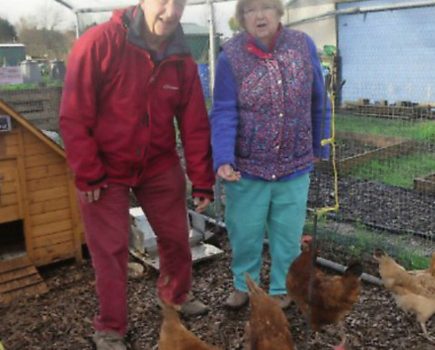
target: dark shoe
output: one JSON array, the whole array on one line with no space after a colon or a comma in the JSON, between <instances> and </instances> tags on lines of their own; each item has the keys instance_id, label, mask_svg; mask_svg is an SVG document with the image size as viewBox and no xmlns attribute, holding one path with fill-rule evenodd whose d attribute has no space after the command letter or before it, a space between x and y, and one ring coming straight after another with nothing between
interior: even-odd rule
<instances>
[{"instance_id":1,"label":"dark shoe","mask_svg":"<svg viewBox=\"0 0 435 350\"><path fill-rule=\"evenodd\" d=\"M184 316L189 317L202 315L206 314L209 310L209 308L199 300L193 298L193 296L189 295L187 300L182 304L181 304L179 308L179 312Z\"/></svg>"},{"instance_id":2,"label":"dark shoe","mask_svg":"<svg viewBox=\"0 0 435 350\"><path fill-rule=\"evenodd\" d=\"M120 334L112 331L97 331L93 336L93 340L96 346L96 350L127 350L127 348L123 338Z\"/></svg>"},{"instance_id":3,"label":"dark shoe","mask_svg":"<svg viewBox=\"0 0 435 350\"><path fill-rule=\"evenodd\" d=\"M280 309L285 309L289 307L291 303L291 300L289 296L285 294L281 294L283 295L275 295L271 296L279 305L282 308Z\"/></svg>"},{"instance_id":4,"label":"dark shoe","mask_svg":"<svg viewBox=\"0 0 435 350\"><path fill-rule=\"evenodd\" d=\"M237 290L234 290L228 297L225 302L225 306L232 309L239 309L246 305L248 303L249 299L248 293Z\"/></svg>"}]
</instances>

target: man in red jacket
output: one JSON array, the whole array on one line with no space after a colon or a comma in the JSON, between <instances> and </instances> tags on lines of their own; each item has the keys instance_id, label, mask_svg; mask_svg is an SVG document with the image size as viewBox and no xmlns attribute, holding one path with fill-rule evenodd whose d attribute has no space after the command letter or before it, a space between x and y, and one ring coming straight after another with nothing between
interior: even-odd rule
<instances>
[{"instance_id":1,"label":"man in red jacket","mask_svg":"<svg viewBox=\"0 0 435 350\"><path fill-rule=\"evenodd\" d=\"M197 211L203 211L213 198L214 173L212 169L209 124L196 64L189 53L179 21L187 0L142 0L137 6L114 12L111 20L88 30L76 43L69 58L60 112L60 127L69 163L74 173L88 245L96 275L96 288L99 301L99 312L94 321L95 333L94 338L98 350L113 349L126 349L123 340L127 327L127 299L126 294L129 226L129 192L133 191L157 237L160 260L160 274L157 284L159 299L174 305L187 315L201 314L207 311L206 306L191 297L191 254L188 242L188 229L185 193L185 178L176 149L175 118L185 154L187 174L192 183L192 194Z\"/></svg>"}]
</instances>

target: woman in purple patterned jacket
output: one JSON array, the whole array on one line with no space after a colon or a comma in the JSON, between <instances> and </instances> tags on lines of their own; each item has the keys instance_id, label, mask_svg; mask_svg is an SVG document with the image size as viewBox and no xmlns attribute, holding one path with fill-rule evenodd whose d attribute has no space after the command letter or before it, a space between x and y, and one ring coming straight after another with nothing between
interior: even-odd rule
<instances>
[{"instance_id":1,"label":"woman in purple patterned jacket","mask_svg":"<svg viewBox=\"0 0 435 350\"><path fill-rule=\"evenodd\" d=\"M315 45L310 37L303 33L285 28L279 23L284 11L281 0L237 0L236 17L244 31L224 44L217 63L213 107L211 116L214 169L224 181L226 197L225 219L232 250L232 266L234 289L225 302L226 306L236 309L246 305L248 298L244 274L249 273L258 284L262 261L263 238L267 230L271 260L271 268L269 293L285 308L290 304L286 295L285 278L290 265L300 251L300 240L306 216L307 199L310 180L309 175L317 158L328 158L329 149L321 146L321 138L329 137L330 119L329 103L325 103L327 110L323 113L324 86L322 72Z\"/></svg>"}]
</instances>

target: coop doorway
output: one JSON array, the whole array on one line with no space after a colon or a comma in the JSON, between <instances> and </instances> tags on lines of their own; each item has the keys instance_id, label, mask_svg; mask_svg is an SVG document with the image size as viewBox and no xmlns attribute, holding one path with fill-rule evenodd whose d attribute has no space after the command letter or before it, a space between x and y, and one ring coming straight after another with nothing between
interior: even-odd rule
<instances>
[{"instance_id":1,"label":"coop doorway","mask_svg":"<svg viewBox=\"0 0 435 350\"><path fill-rule=\"evenodd\" d=\"M23 220L17 220L13 221L7 222L0 224L0 260L8 260L16 258L22 256L26 254L25 238Z\"/></svg>"}]
</instances>

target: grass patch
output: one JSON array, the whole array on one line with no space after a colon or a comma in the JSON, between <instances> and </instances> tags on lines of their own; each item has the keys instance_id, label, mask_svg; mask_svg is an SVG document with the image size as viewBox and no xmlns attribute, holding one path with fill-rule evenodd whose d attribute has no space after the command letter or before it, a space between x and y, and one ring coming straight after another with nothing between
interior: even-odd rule
<instances>
[{"instance_id":1,"label":"grass patch","mask_svg":"<svg viewBox=\"0 0 435 350\"><path fill-rule=\"evenodd\" d=\"M342 230L340 224L333 225L325 219L318 222L318 239L330 242L334 245L345 247L349 254L356 258L365 259L373 253L375 249L379 248L384 250L406 269L424 269L428 267L430 262L430 257L425 256L422 250L410 243L411 236L403 235L389 234L385 232L380 232L369 228L362 224L355 223L347 226L353 229ZM312 222L307 220L304 232L312 232ZM335 229L330 228L335 225Z\"/></svg>"},{"instance_id":2,"label":"grass patch","mask_svg":"<svg viewBox=\"0 0 435 350\"><path fill-rule=\"evenodd\" d=\"M413 188L414 179L421 176L425 176L433 172L435 168L435 154L431 153L420 153L418 154L412 154L381 161L379 160L373 160L365 164L353 168L350 174L355 177L367 180L379 181L390 185L406 188Z\"/></svg>"},{"instance_id":3,"label":"grass patch","mask_svg":"<svg viewBox=\"0 0 435 350\"><path fill-rule=\"evenodd\" d=\"M59 87L63 86L63 82L58 80L54 80L49 77L43 75L42 80L40 83L28 83L14 84L10 84L0 85L0 90L7 91L16 91L33 90L41 88L50 87Z\"/></svg>"},{"instance_id":4,"label":"grass patch","mask_svg":"<svg viewBox=\"0 0 435 350\"><path fill-rule=\"evenodd\" d=\"M428 120L422 121L396 120L371 117L347 115L343 114L336 114L336 130L343 132L350 132L388 136L399 137L406 139L430 142L435 142L435 121Z\"/></svg>"}]
</instances>

